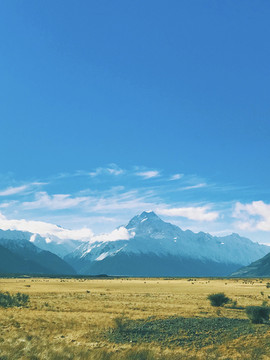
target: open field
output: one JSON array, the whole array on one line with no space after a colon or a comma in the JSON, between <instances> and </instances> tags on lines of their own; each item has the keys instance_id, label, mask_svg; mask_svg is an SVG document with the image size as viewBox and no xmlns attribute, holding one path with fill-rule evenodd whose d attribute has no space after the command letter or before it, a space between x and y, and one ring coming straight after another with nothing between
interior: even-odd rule
<instances>
[{"instance_id":1,"label":"open field","mask_svg":"<svg viewBox=\"0 0 270 360\"><path fill-rule=\"evenodd\" d=\"M266 288L267 279L128 279L47 279L43 278L9 279L2 278L0 282L0 290L13 293L21 292L30 295L29 307L23 308L0 308L0 360L29 359L33 360L42 359L56 360L65 359L91 359L104 360L129 359L134 360L163 359L270 359L270 326L266 324L262 325L252 325L247 319L244 307L250 305L261 305L263 301L270 301L270 288ZM237 302L236 309L229 305L219 309L212 307L207 299L208 294L222 292Z\"/></svg>"}]
</instances>

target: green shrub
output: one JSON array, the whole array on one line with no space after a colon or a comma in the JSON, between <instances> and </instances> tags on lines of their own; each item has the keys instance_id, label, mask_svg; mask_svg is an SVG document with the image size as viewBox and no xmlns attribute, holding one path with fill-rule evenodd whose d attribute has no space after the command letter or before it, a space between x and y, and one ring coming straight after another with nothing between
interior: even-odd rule
<instances>
[{"instance_id":1,"label":"green shrub","mask_svg":"<svg viewBox=\"0 0 270 360\"><path fill-rule=\"evenodd\" d=\"M246 308L246 313L251 322L255 324L260 324L264 322L269 320L270 309L269 307L261 306L249 306L247 307Z\"/></svg>"},{"instance_id":2,"label":"green shrub","mask_svg":"<svg viewBox=\"0 0 270 360\"><path fill-rule=\"evenodd\" d=\"M224 305L231 301L231 299L227 297L226 297L224 293L215 293L217 294L212 294L208 295L207 299L210 300L211 305L217 307L223 306Z\"/></svg>"},{"instance_id":3,"label":"green shrub","mask_svg":"<svg viewBox=\"0 0 270 360\"><path fill-rule=\"evenodd\" d=\"M151 317L147 318L134 320L130 319L125 319L124 331L120 332L117 328L109 328L104 334L104 338L114 344L128 344L134 346L139 345L140 347L144 344L152 345L155 344L159 347L169 348L180 347L186 348L190 346L197 349L208 346L224 344L224 339L237 339L243 336L252 335L260 337L269 331L269 326L250 326L248 319L237 319L220 317L200 318L190 317L192 318L172 317L161 319ZM122 359L120 356L112 360L118 360ZM126 356L122 358L130 360L130 357ZM123 347L117 346L118 350ZM205 359L210 359L210 357L205 357ZM177 357L174 359L183 359ZM160 360L165 358L159 357ZM219 310L222 308L215 308Z\"/></svg>"},{"instance_id":4,"label":"green shrub","mask_svg":"<svg viewBox=\"0 0 270 360\"><path fill-rule=\"evenodd\" d=\"M118 317L117 316L114 320L114 328L121 333L125 330L126 324L126 319L122 316Z\"/></svg>"},{"instance_id":5,"label":"green shrub","mask_svg":"<svg viewBox=\"0 0 270 360\"><path fill-rule=\"evenodd\" d=\"M0 307L8 308L9 307L20 307L25 306L28 304L29 300L29 295L21 293L19 293L12 295L8 292L0 292Z\"/></svg>"}]
</instances>

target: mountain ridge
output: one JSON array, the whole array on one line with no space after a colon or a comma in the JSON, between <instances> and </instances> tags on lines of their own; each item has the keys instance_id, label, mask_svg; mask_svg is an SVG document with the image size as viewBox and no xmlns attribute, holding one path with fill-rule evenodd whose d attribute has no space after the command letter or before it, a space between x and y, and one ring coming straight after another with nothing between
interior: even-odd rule
<instances>
[{"instance_id":1,"label":"mountain ridge","mask_svg":"<svg viewBox=\"0 0 270 360\"><path fill-rule=\"evenodd\" d=\"M170 276L183 276L187 274L188 264L190 268L190 274L197 274L203 276L226 276L237 269L263 256L270 251L270 247L256 243L235 233L224 237L216 237L204 232L194 233L188 229L184 231L177 226L163 221L153 212L144 212L135 216L123 227L127 233L127 238L111 241L103 241L101 236L98 241L83 243L72 253L64 257L79 273L85 274L98 271L112 275L145 275L136 268L136 260L140 264L143 257L150 268L147 276L154 276L158 273L163 277L170 272ZM172 275L169 267L170 257L174 264L178 258L179 268L175 265L175 270ZM163 265L165 261L168 265L167 271ZM164 273L160 274L159 268L164 268ZM129 263L134 263L133 272ZM210 264L212 264L212 272Z\"/></svg>"},{"instance_id":2,"label":"mountain ridge","mask_svg":"<svg viewBox=\"0 0 270 360\"><path fill-rule=\"evenodd\" d=\"M270 247L256 243L235 233L221 237L213 236L208 233L201 232L195 233L190 230L184 230L173 224L164 221L152 211L148 212L145 211L133 217L125 226L121 226L112 232L115 236L110 236L110 234L98 235L86 241L81 241L69 239L65 241L54 236L46 237L28 232L9 230L0 230L0 257L3 261L0 271L4 271L3 266L4 262L9 270L6 272L13 272L10 264L14 263L14 268L21 271L42 273L59 273L75 274L75 270L79 275L96 275L101 274L126 276L226 276L263 257L270 251ZM5 262L5 256L10 259L9 263Z\"/></svg>"}]
</instances>

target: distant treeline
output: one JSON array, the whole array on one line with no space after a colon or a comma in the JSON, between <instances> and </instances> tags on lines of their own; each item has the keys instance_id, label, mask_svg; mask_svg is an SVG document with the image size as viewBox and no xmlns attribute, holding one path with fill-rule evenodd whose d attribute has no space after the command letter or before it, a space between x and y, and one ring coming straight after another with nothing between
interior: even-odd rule
<instances>
[{"instance_id":1,"label":"distant treeline","mask_svg":"<svg viewBox=\"0 0 270 360\"><path fill-rule=\"evenodd\" d=\"M51 278L74 279L85 279L106 278L119 278L121 277L113 276L109 276L105 274L95 275L64 275L54 274L50 275L46 274L10 274L12 273L2 274L0 272L0 278L20 278L24 279L31 278Z\"/></svg>"}]
</instances>

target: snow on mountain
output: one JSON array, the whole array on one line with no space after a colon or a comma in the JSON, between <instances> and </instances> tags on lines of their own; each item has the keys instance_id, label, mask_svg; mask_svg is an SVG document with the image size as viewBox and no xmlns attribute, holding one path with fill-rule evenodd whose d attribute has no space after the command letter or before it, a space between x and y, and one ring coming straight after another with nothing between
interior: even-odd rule
<instances>
[{"instance_id":1,"label":"snow on mountain","mask_svg":"<svg viewBox=\"0 0 270 360\"><path fill-rule=\"evenodd\" d=\"M70 239L61 239L51 234L44 236L26 231L0 230L0 245L18 255L23 253L33 260L36 254L38 258L44 249L62 258L72 266L80 274L97 274L104 273L114 275L155 276L221 276L226 275L263 257L270 251L270 247L256 243L237 234L221 237L217 237L203 232L195 233L189 230L183 231L177 226L163 221L153 212L145 212L132 218L126 226L120 226L109 234L93 236L87 241L82 241Z\"/></svg>"},{"instance_id":2,"label":"snow on mountain","mask_svg":"<svg viewBox=\"0 0 270 360\"><path fill-rule=\"evenodd\" d=\"M82 267L86 272L94 263L112 262L114 257L119 259L120 255L130 258L135 257L149 257L163 259L167 259L171 258L195 260L200 262L200 264L210 262L217 264L233 265L237 267L246 265L270 252L270 247L253 242L246 238L241 237L237 234L221 237L216 237L203 232L195 233L189 230L183 231L179 227L163 221L153 212L143 212L143 213L131 219L129 223L124 227L117 228L127 232L126 238L110 241L106 235L100 235L97 241L86 242L82 244L72 253L68 255L65 259L71 263L80 272ZM101 263L97 266L102 269Z\"/></svg>"},{"instance_id":3,"label":"snow on mountain","mask_svg":"<svg viewBox=\"0 0 270 360\"><path fill-rule=\"evenodd\" d=\"M46 274L74 274L75 272L73 268L62 259L52 252L43 250L35 245L33 242L34 238L39 237L29 232L18 231L14 230L0 230L0 273L22 273L27 274L31 273Z\"/></svg>"},{"instance_id":4,"label":"snow on mountain","mask_svg":"<svg viewBox=\"0 0 270 360\"><path fill-rule=\"evenodd\" d=\"M73 251L80 245L82 244L82 241L69 239L62 240L57 237L52 235L48 235L47 237L43 237L38 234L32 234L30 241L35 245L41 249L52 252L62 258Z\"/></svg>"},{"instance_id":5,"label":"snow on mountain","mask_svg":"<svg viewBox=\"0 0 270 360\"><path fill-rule=\"evenodd\" d=\"M66 255L75 250L82 242L77 240L71 240L67 239L63 240L55 236L51 235L44 237L38 234L25 231L13 230L0 230L0 244L9 249L23 247L33 248L33 245L38 248L42 250L49 251L53 253L62 258Z\"/></svg>"},{"instance_id":6,"label":"snow on mountain","mask_svg":"<svg viewBox=\"0 0 270 360\"><path fill-rule=\"evenodd\" d=\"M25 232L13 230L0 230L0 245L10 250L18 250L27 248L28 249L35 249L34 251L38 252L41 250L32 245L30 241L33 234L29 233L30 232Z\"/></svg>"}]
</instances>

